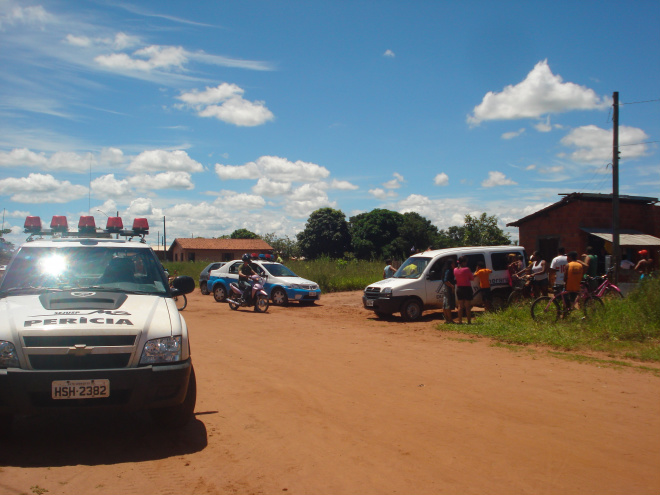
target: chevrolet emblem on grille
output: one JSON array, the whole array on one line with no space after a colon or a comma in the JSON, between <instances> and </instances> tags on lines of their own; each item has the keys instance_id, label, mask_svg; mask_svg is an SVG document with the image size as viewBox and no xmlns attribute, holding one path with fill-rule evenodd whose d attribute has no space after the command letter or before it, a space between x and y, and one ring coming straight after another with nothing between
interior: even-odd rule
<instances>
[{"instance_id":1,"label":"chevrolet emblem on grille","mask_svg":"<svg viewBox=\"0 0 660 495\"><path fill-rule=\"evenodd\" d=\"M69 355L82 356L87 355L92 353L94 349L94 347L88 347L84 344L77 344L73 347L70 347L68 353Z\"/></svg>"}]
</instances>

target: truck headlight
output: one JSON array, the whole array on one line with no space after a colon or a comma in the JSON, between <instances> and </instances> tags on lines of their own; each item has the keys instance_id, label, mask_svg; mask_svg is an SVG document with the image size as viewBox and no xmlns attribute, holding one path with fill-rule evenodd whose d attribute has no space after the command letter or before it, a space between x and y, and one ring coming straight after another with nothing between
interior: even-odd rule
<instances>
[{"instance_id":1,"label":"truck headlight","mask_svg":"<svg viewBox=\"0 0 660 495\"><path fill-rule=\"evenodd\" d=\"M146 343L141 356L140 361L140 365L158 364L176 362L181 360L182 355L181 336L175 336L151 340Z\"/></svg>"},{"instance_id":2,"label":"truck headlight","mask_svg":"<svg viewBox=\"0 0 660 495\"><path fill-rule=\"evenodd\" d=\"M0 341L0 368L6 369L7 368L19 368L19 362L15 347L12 342L4 341Z\"/></svg>"},{"instance_id":3,"label":"truck headlight","mask_svg":"<svg viewBox=\"0 0 660 495\"><path fill-rule=\"evenodd\" d=\"M392 296L392 288L390 287L386 287L381 290L380 294L382 297L391 298Z\"/></svg>"}]
</instances>

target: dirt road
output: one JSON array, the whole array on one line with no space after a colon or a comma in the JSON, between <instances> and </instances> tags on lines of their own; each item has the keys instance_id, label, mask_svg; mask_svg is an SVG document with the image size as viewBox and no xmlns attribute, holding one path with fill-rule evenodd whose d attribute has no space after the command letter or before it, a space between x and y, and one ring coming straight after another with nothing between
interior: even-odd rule
<instances>
[{"instance_id":1,"label":"dirt road","mask_svg":"<svg viewBox=\"0 0 660 495\"><path fill-rule=\"evenodd\" d=\"M419 322L379 321L361 307L360 292L325 295L318 306L272 307L264 316L245 310L234 311L195 291L184 313L191 331L198 390L196 420L180 433L156 429L146 414L19 418L11 435L3 437L0 455L0 494L22 494L314 494L655 494L660 493L660 380L654 373L604 367L559 359L542 349L498 347L488 340L435 329L441 313L432 313Z\"/></svg>"}]
</instances>

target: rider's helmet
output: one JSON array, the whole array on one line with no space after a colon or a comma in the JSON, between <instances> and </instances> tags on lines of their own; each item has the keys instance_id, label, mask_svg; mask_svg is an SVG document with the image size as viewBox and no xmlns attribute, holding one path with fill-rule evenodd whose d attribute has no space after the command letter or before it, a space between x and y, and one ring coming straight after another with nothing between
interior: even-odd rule
<instances>
[{"instance_id":1,"label":"rider's helmet","mask_svg":"<svg viewBox=\"0 0 660 495\"><path fill-rule=\"evenodd\" d=\"M246 253L242 255L242 261L247 263L248 262L252 259L251 258L250 254Z\"/></svg>"},{"instance_id":2,"label":"rider's helmet","mask_svg":"<svg viewBox=\"0 0 660 495\"><path fill-rule=\"evenodd\" d=\"M643 249L638 252L638 253L642 258L646 259L648 255L648 251L644 249Z\"/></svg>"}]
</instances>

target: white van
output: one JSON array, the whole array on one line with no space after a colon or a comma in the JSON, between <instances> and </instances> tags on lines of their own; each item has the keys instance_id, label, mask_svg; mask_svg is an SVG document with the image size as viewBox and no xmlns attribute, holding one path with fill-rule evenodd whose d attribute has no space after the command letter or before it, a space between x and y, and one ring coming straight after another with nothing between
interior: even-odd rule
<instances>
[{"instance_id":1,"label":"white van","mask_svg":"<svg viewBox=\"0 0 660 495\"><path fill-rule=\"evenodd\" d=\"M442 293L444 288L443 275L449 260L455 260L464 255L468 257L468 266L473 273L481 260L491 270L490 279L493 309L504 305L511 290L507 267L507 258L509 254L521 255L526 261L524 247L511 245L508 246L487 246L450 248L424 252L411 256L401 265L392 278L383 279L366 287L363 296L364 308L374 311L377 316L386 317L398 312L407 322L419 319L425 309L442 309L444 297ZM472 303L476 306L483 306L478 279L472 282L474 297Z\"/></svg>"}]
</instances>

